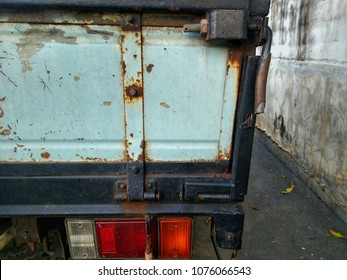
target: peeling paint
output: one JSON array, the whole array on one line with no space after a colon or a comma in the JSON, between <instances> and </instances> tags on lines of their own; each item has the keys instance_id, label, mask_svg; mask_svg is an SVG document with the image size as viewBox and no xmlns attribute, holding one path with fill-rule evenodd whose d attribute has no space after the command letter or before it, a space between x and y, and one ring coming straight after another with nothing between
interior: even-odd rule
<instances>
[{"instance_id":1,"label":"peeling paint","mask_svg":"<svg viewBox=\"0 0 347 280\"><path fill-rule=\"evenodd\" d=\"M19 40L19 43L17 43L17 52L20 58L24 60L29 60L31 57L42 49L46 43L54 41L58 43L69 44L76 45L77 41L76 37L70 36L65 36L65 31L61 29L54 27L41 27L37 26L35 27L31 27L23 32L24 37ZM24 64L26 68L30 67L29 62L25 62Z\"/></svg>"},{"instance_id":2,"label":"peeling paint","mask_svg":"<svg viewBox=\"0 0 347 280\"><path fill-rule=\"evenodd\" d=\"M79 81L80 79L80 77L76 75L75 77L74 75L74 79L75 81Z\"/></svg>"},{"instance_id":3,"label":"peeling paint","mask_svg":"<svg viewBox=\"0 0 347 280\"><path fill-rule=\"evenodd\" d=\"M171 107L166 103L165 102L161 102L160 105L161 106L168 109L169 108Z\"/></svg>"},{"instance_id":4,"label":"peeling paint","mask_svg":"<svg viewBox=\"0 0 347 280\"><path fill-rule=\"evenodd\" d=\"M97 30L93 29L88 26L82 26L83 30L84 28L88 34L97 35L101 36L104 40L109 40L114 34L114 32L107 31L101 30Z\"/></svg>"},{"instance_id":5,"label":"peeling paint","mask_svg":"<svg viewBox=\"0 0 347 280\"><path fill-rule=\"evenodd\" d=\"M0 133L2 136L7 136L11 134L11 130L7 129L6 129L2 131Z\"/></svg>"},{"instance_id":6,"label":"peeling paint","mask_svg":"<svg viewBox=\"0 0 347 280\"><path fill-rule=\"evenodd\" d=\"M33 69L30 64L28 60L22 60L22 71L23 73L32 71Z\"/></svg>"},{"instance_id":7,"label":"peeling paint","mask_svg":"<svg viewBox=\"0 0 347 280\"><path fill-rule=\"evenodd\" d=\"M105 106L111 106L112 104L112 102L110 101L104 101L103 104Z\"/></svg>"}]
</instances>

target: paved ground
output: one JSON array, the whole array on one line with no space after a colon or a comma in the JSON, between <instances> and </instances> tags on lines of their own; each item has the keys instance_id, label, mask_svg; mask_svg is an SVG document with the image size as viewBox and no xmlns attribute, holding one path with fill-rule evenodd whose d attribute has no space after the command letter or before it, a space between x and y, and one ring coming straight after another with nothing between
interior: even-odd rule
<instances>
[{"instance_id":1,"label":"paved ground","mask_svg":"<svg viewBox=\"0 0 347 280\"><path fill-rule=\"evenodd\" d=\"M317 260L322 259L333 260L340 259L347 260L347 239L336 238L329 233L329 228L342 233L347 237L347 225L338 218L304 183L289 170L277 158L259 139L255 136L252 160L250 178L247 198L243 204L246 215L242 249L238 252L238 259L265 260L293 260L304 259ZM209 240L205 239L206 252L198 258L215 258L212 247L206 245ZM292 180L295 185L294 191L284 196L281 192L289 186ZM200 225L203 227L203 220Z\"/></svg>"}]
</instances>

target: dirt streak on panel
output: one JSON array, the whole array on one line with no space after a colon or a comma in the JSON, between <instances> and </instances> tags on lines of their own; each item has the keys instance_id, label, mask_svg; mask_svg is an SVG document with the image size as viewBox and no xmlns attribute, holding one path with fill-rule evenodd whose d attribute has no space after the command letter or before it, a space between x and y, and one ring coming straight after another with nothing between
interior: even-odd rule
<instances>
[{"instance_id":1,"label":"dirt streak on panel","mask_svg":"<svg viewBox=\"0 0 347 280\"><path fill-rule=\"evenodd\" d=\"M34 25L23 32L24 37L21 38L17 44L17 52L22 61L23 66L22 71L25 72L31 71L32 69L28 60L42 49L46 43L54 41L54 42L73 45L77 44L77 38L73 36L65 36L65 31L56 27L43 27Z\"/></svg>"}]
</instances>

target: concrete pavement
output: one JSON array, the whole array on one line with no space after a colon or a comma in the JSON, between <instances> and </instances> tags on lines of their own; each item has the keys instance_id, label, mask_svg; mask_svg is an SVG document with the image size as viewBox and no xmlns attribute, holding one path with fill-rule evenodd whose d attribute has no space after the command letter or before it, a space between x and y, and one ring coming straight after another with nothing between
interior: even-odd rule
<instances>
[{"instance_id":1,"label":"concrete pavement","mask_svg":"<svg viewBox=\"0 0 347 280\"><path fill-rule=\"evenodd\" d=\"M265 136L258 131L254 140L249 186L247 196L243 204L245 212L245 222L242 249L238 251L238 260L297 260L301 259L312 260L335 260L340 259L347 260L347 239L336 238L329 233L329 228L339 232L347 236L347 225L341 220L307 186L279 160L284 152L275 146L267 147L262 140ZM204 234L204 239L199 246L204 246L207 250L201 255L196 257L200 259L216 259L213 249L209 244L208 234ZM291 193L284 195L282 191L290 186L291 180L296 186ZM204 225L204 221L200 221L199 224L201 228L208 232L209 226Z\"/></svg>"}]
</instances>

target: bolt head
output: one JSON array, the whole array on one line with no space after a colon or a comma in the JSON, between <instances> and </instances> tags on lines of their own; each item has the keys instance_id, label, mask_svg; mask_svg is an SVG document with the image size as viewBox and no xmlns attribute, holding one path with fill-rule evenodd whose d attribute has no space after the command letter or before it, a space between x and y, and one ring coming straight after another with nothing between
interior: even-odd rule
<instances>
[{"instance_id":1,"label":"bolt head","mask_svg":"<svg viewBox=\"0 0 347 280\"><path fill-rule=\"evenodd\" d=\"M132 167L131 171L135 174L138 174L140 172L140 168L136 166Z\"/></svg>"},{"instance_id":2,"label":"bolt head","mask_svg":"<svg viewBox=\"0 0 347 280\"><path fill-rule=\"evenodd\" d=\"M135 96L138 94L137 90L135 88L131 88L129 92L130 96L134 97Z\"/></svg>"}]
</instances>

